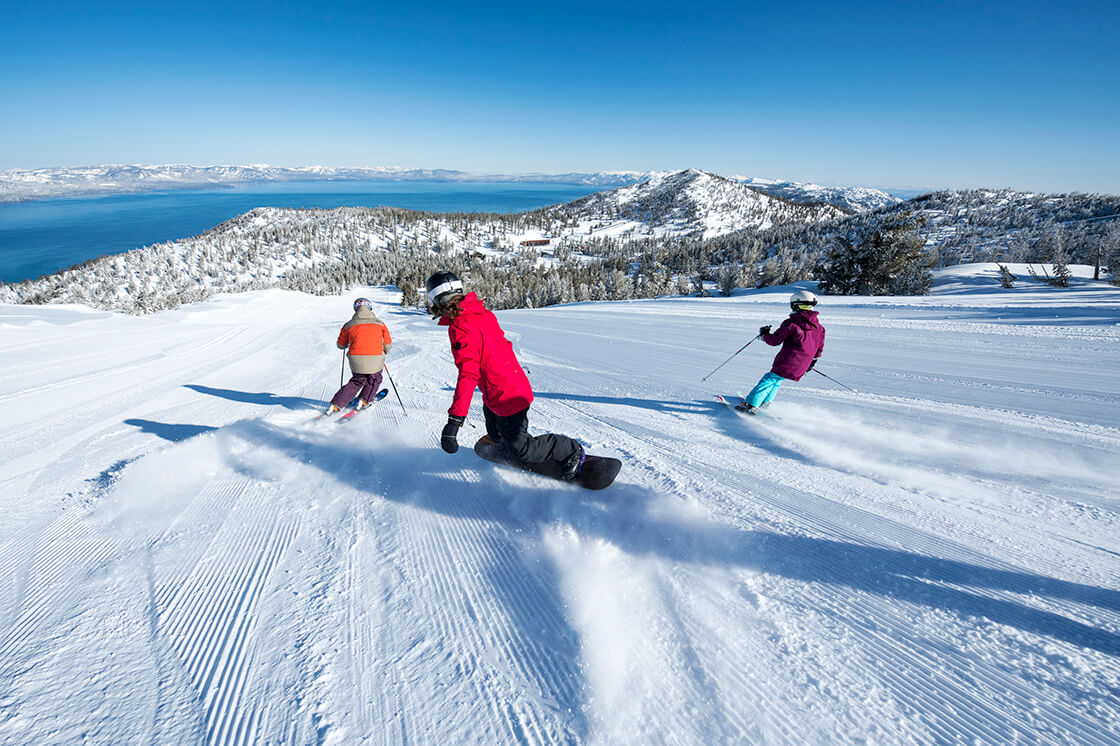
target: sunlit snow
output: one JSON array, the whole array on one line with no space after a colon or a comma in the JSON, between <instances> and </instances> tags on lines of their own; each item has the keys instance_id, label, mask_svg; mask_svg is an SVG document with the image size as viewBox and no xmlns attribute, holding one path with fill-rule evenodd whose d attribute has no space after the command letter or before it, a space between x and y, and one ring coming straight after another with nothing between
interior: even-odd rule
<instances>
[{"instance_id":1,"label":"sunlit snow","mask_svg":"<svg viewBox=\"0 0 1120 746\"><path fill-rule=\"evenodd\" d=\"M939 270L931 296L908 298L823 297L819 308L828 336L819 369L858 394L813 373L783 386L774 404L757 418L738 416L713 398L747 390L768 369L774 350L756 342L703 384L702 379L765 325L782 321L790 287L736 292L735 296L586 304L499 313L536 390L530 428L563 432L626 464L611 489L591 492L437 448L455 374L444 330L381 287L324 298L277 290L230 295L141 318L67 306L0 306L0 623L0 742L7 743L933 743L1116 743L1120 738L1120 505L1115 478L1120 442L1120 291L1079 268L1069 290L1024 280L1004 291L991 264ZM388 369L397 391L347 424L312 419L339 383L341 358L333 341L355 295L371 296L395 337ZM478 397L460 440L468 447L483 431Z\"/></svg>"}]
</instances>

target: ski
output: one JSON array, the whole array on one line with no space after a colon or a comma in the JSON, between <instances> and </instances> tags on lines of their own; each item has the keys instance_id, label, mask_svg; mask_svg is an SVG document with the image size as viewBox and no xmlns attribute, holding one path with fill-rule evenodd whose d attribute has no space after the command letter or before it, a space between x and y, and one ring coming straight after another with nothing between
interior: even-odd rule
<instances>
[{"instance_id":1,"label":"ski","mask_svg":"<svg viewBox=\"0 0 1120 746\"><path fill-rule=\"evenodd\" d=\"M347 422L354 418L359 412L363 411L387 396L388 392L388 388L383 388L375 395L371 401L366 403L365 407L355 407L348 412L342 415L339 421L340 424Z\"/></svg>"},{"instance_id":2,"label":"ski","mask_svg":"<svg viewBox=\"0 0 1120 746\"><path fill-rule=\"evenodd\" d=\"M725 396L716 394L716 399L737 414L748 415L753 415L753 412L748 412L740 408L739 405L744 401L741 397L738 402L733 401Z\"/></svg>"}]
</instances>

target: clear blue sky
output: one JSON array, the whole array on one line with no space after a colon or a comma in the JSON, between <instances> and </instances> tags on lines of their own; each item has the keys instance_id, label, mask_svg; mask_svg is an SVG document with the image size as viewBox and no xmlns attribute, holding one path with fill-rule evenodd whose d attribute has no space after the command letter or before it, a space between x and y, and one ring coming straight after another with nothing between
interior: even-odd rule
<instances>
[{"instance_id":1,"label":"clear blue sky","mask_svg":"<svg viewBox=\"0 0 1120 746\"><path fill-rule=\"evenodd\" d=\"M1116 2L704 2L420 3L198 2L8 2L0 8L0 169L116 163L244 164L425 167L493 173L700 168L718 173L883 187L997 187L1120 194L1120 4Z\"/></svg>"}]
</instances>

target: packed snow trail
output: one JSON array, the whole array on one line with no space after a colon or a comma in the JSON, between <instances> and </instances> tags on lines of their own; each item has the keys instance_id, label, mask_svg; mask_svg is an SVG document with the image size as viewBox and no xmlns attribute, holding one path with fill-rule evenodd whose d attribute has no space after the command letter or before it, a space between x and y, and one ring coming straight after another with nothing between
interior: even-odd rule
<instances>
[{"instance_id":1,"label":"packed snow trail","mask_svg":"<svg viewBox=\"0 0 1120 746\"><path fill-rule=\"evenodd\" d=\"M1120 504L1111 478L1120 438L1114 419L1120 393L1120 292L1112 289L1083 304L1053 292L999 296L942 294L920 299L821 299L828 338L821 369L863 392L854 395L817 376L784 385L773 407L753 419L738 416L713 400L712 394L748 389L769 366L774 349L754 345L705 384L698 381L763 324L782 320L785 291L501 312L537 393L529 426L576 436L591 452L623 458L623 473L608 491L593 493L437 447L455 375L444 330L420 313L396 309L389 291L368 290L395 337L389 364L404 407L393 394L346 426L314 417L338 383L337 327L348 317L349 300L271 291L228 297L140 319L67 308L0 307L5 360L0 372L0 486L5 516L0 548L0 742L580 743L855 742L1120 742ZM460 439L468 445L482 433L478 396Z\"/></svg>"}]
</instances>

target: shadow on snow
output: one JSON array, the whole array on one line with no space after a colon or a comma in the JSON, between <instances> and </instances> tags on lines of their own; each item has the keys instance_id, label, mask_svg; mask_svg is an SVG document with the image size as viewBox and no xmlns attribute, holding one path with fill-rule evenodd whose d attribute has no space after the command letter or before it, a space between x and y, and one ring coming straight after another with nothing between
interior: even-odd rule
<instances>
[{"instance_id":1,"label":"shadow on snow","mask_svg":"<svg viewBox=\"0 0 1120 746\"><path fill-rule=\"evenodd\" d=\"M673 562L738 567L810 583L823 583L988 620L1120 657L1120 635L1009 599L982 595L982 590L1054 598L1120 613L1120 592L1024 572L1004 570L890 549L816 538L729 527L718 523L684 524L649 515L646 508L651 493L643 488L618 482L605 493L592 493L527 473L527 483L503 492L492 476L504 467L478 462L470 452L449 457L434 447L427 453L393 443L374 450L342 440L305 439L264 421L238 422L240 435L322 469L338 480L386 499L456 518L489 520L509 525L524 537L527 528L538 534L547 526L563 520L583 535L600 537L632 555L660 556ZM464 467L482 473L482 481L475 482L454 478ZM542 500L528 500L538 491Z\"/></svg>"},{"instance_id":2,"label":"shadow on snow","mask_svg":"<svg viewBox=\"0 0 1120 746\"><path fill-rule=\"evenodd\" d=\"M131 418L123 421L124 423L138 428L143 432L152 434L169 441L179 443L207 432L211 432L219 429L211 426L183 424L162 423L143 419Z\"/></svg>"},{"instance_id":3,"label":"shadow on snow","mask_svg":"<svg viewBox=\"0 0 1120 746\"><path fill-rule=\"evenodd\" d=\"M280 396L266 392L248 392L212 387L196 384L186 384L185 387L197 392L236 402L272 406L281 406L289 410L319 409L323 404L321 401L302 397Z\"/></svg>"}]
</instances>

